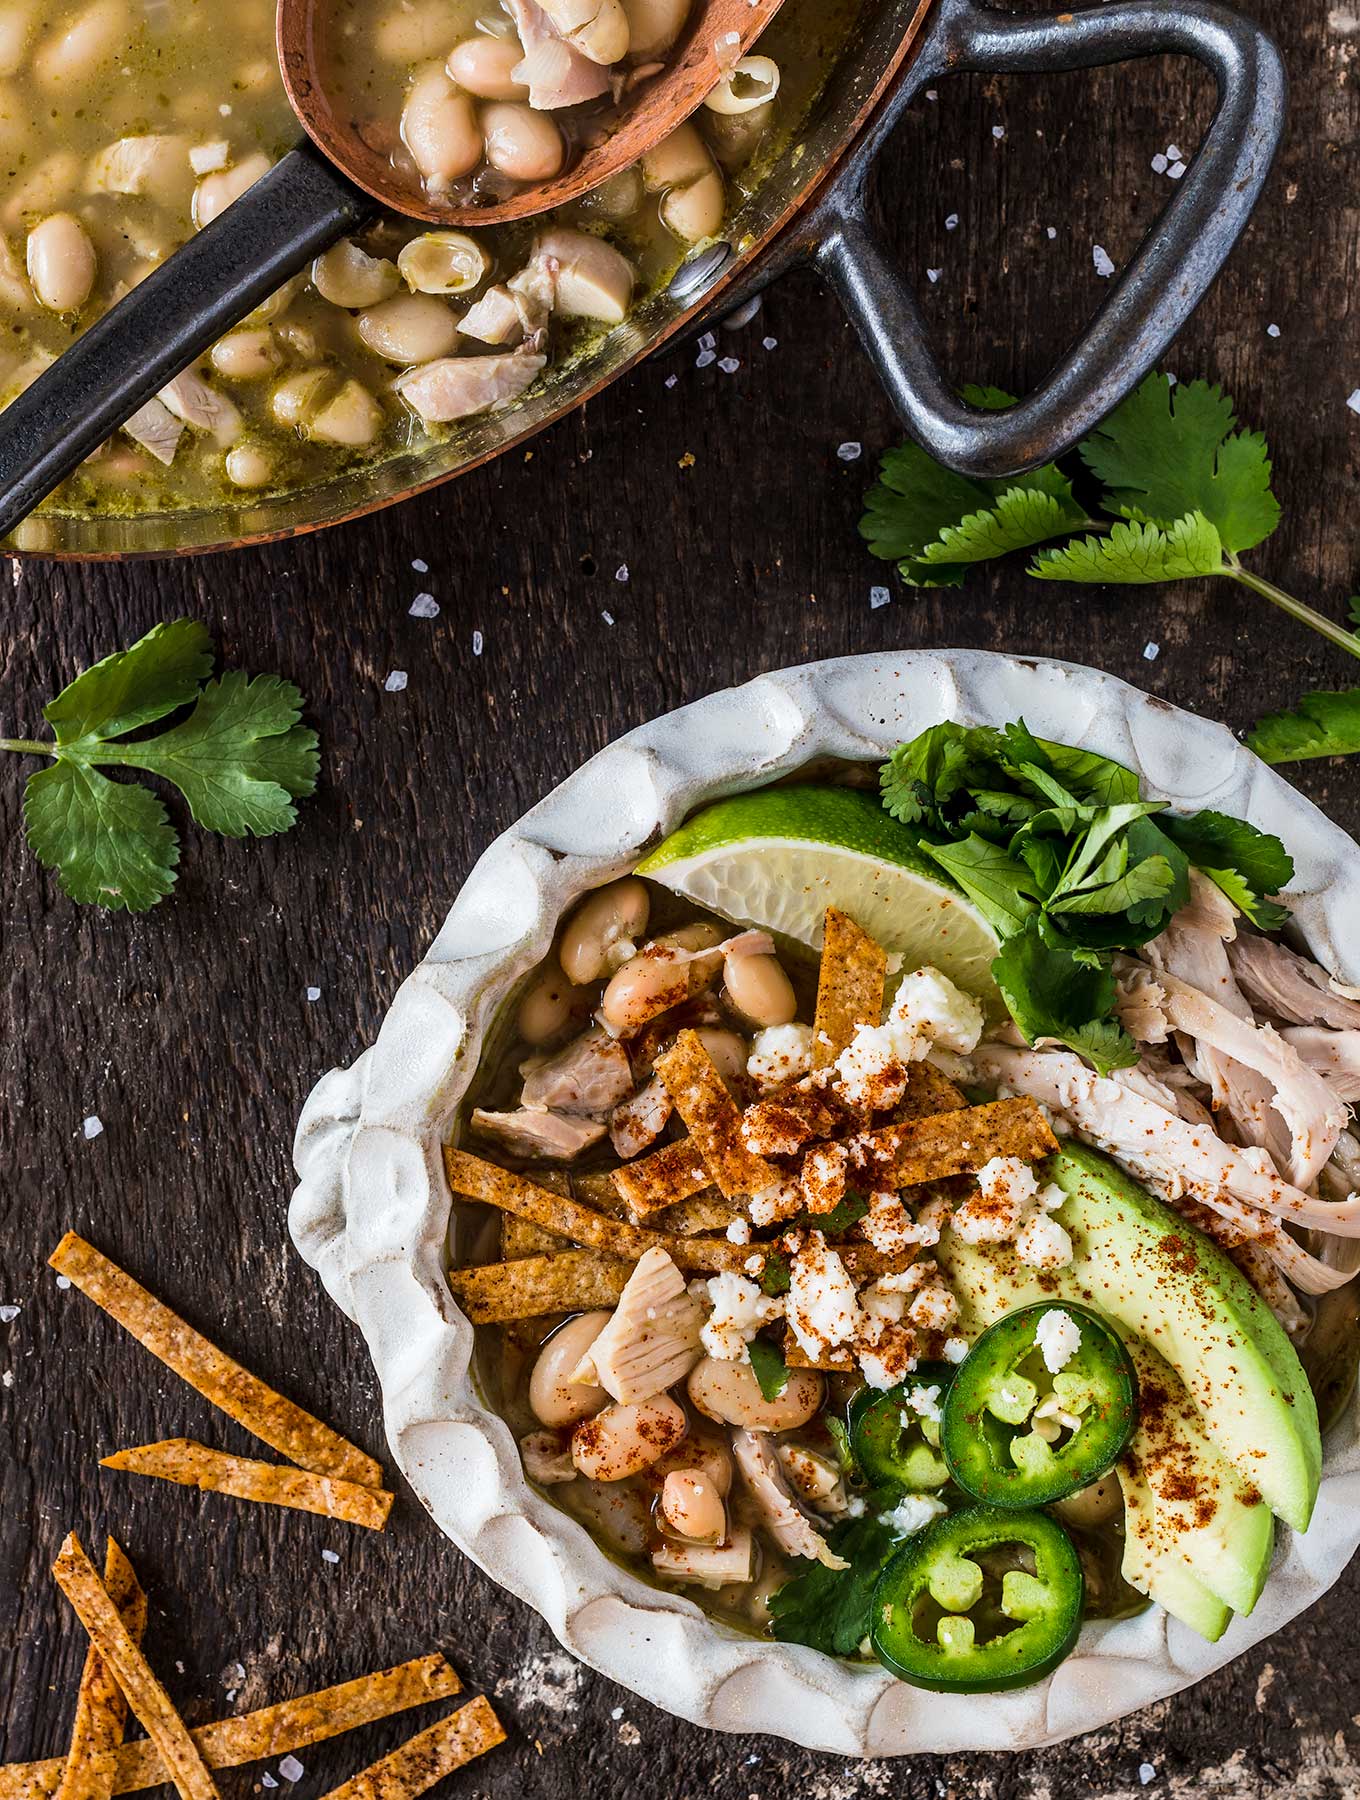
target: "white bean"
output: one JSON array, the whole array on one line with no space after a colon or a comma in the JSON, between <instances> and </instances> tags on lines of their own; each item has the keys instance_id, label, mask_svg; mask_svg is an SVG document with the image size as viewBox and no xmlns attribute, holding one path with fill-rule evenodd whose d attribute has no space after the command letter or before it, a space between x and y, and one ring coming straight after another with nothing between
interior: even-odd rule
<instances>
[{"instance_id":1,"label":"white bean","mask_svg":"<svg viewBox=\"0 0 1360 1800\"><path fill-rule=\"evenodd\" d=\"M686 122L643 155L641 164L645 188L651 194L695 181L713 168L712 158L696 128Z\"/></svg>"},{"instance_id":2,"label":"white bean","mask_svg":"<svg viewBox=\"0 0 1360 1800\"><path fill-rule=\"evenodd\" d=\"M70 25L45 39L33 57L33 72L40 86L52 92L64 92L88 83L104 63L111 63L129 34L131 21L127 0L95 0Z\"/></svg>"},{"instance_id":3,"label":"white bean","mask_svg":"<svg viewBox=\"0 0 1360 1800\"><path fill-rule=\"evenodd\" d=\"M453 23L450 6L443 0L435 0L432 4L399 6L388 12L378 21L373 37L375 49L382 60L404 67L441 53L451 34Z\"/></svg>"},{"instance_id":4,"label":"white bean","mask_svg":"<svg viewBox=\"0 0 1360 1800\"><path fill-rule=\"evenodd\" d=\"M624 877L593 891L577 906L563 929L558 958L568 979L578 986L598 980L610 966L609 952L622 941L634 942L645 933L651 905L645 884L637 877Z\"/></svg>"},{"instance_id":5,"label":"white bean","mask_svg":"<svg viewBox=\"0 0 1360 1800\"><path fill-rule=\"evenodd\" d=\"M398 268L387 258L374 258L346 237L313 261L310 278L318 293L329 302L342 308L355 310L375 305L394 294L399 286Z\"/></svg>"},{"instance_id":6,"label":"white bean","mask_svg":"<svg viewBox=\"0 0 1360 1800\"><path fill-rule=\"evenodd\" d=\"M1118 1515L1122 1505L1122 1493L1116 1476L1112 1472L1055 1504L1054 1509L1065 1522L1080 1528L1093 1529L1107 1523Z\"/></svg>"},{"instance_id":7,"label":"white bean","mask_svg":"<svg viewBox=\"0 0 1360 1800\"><path fill-rule=\"evenodd\" d=\"M349 448L362 448L372 443L381 429L383 415L380 408L366 387L354 379L346 381L337 394L313 415L308 434L315 440Z\"/></svg>"},{"instance_id":8,"label":"white bean","mask_svg":"<svg viewBox=\"0 0 1360 1800\"><path fill-rule=\"evenodd\" d=\"M35 294L43 306L57 313L76 313L83 307L93 287L97 266L93 244L80 221L70 213L55 213L42 220L28 235L26 257L28 274Z\"/></svg>"},{"instance_id":9,"label":"white bean","mask_svg":"<svg viewBox=\"0 0 1360 1800\"><path fill-rule=\"evenodd\" d=\"M731 1491L733 1475L733 1458L725 1440L705 1434L691 1433L672 1451L655 1465L649 1473L649 1480L655 1482L676 1471L700 1472L711 1482L720 1496L725 1499Z\"/></svg>"},{"instance_id":10,"label":"white bean","mask_svg":"<svg viewBox=\"0 0 1360 1800\"><path fill-rule=\"evenodd\" d=\"M365 346L387 361L404 366L428 362L444 356L452 349L458 333L456 318L445 302L433 296L421 294L400 294L367 309L358 316L357 330Z\"/></svg>"},{"instance_id":11,"label":"white bean","mask_svg":"<svg viewBox=\"0 0 1360 1800\"><path fill-rule=\"evenodd\" d=\"M743 115L772 102L780 88L780 67L772 58L762 55L743 56L719 81L705 98L704 105L715 113L727 115Z\"/></svg>"},{"instance_id":12,"label":"white bean","mask_svg":"<svg viewBox=\"0 0 1360 1800\"><path fill-rule=\"evenodd\" d=\"M547 180L560 171L565 155L564 142L557 126L547 115L515 102L490 102L481 109L481 125L484 136L486 161L495 169L511 178L527 181Z\"/></svg>"},{"instance_id":13,"label":"white bean","mask_svg":"<svg viewBox=\"0 0 1360 1800\"><path fill-rule=\"evenodd\" d=\"M630 56L635 61L663 56L674 44L687 19L691 0L622 0L630 31Z\"/></svg>"},{"instance_id":14,"label":"white bean","mask_svg":"<svg viewBox=\"0 0 1360 1800\"><path fill-rule=\"evenodd\" d=\"M466 233L452 231L431 231L413 237L400 251L397 260L398 273L412 291L445 296L463 294L475 288L489 271L492 261L480 244Z\"/></svg>"},{"instance_id":15,"label":"white bean","mask_svg":"<svg viewBox=\"0 0 1360 1800\"><path fill-rule=\"evenodd\" d=\"M207 175L198 184L195 190L192 208L193 223L200 230L217 217L252 185L266 174L272 166L270 158L262 152L255 152L230 168Z\"/></svg>"},{"instance_id":16,"label":"white bean","mask_svg":"<svg viewBox=\"0 0 1360 1800\"><path fill-rule=\"evenodd\" d=\"M271 411L276 422L286 428L300 428L307 425L318 408L325 390L330 384L329 372L322 368L311 368L299 371L287 377L276 386L271 397Z\"/></svg>"},{"instance_id":17,"label":"white bean","mask_svg":"<svg viewBox=\"0 0 1360 1800\"><path fill-rule=\"evenodd\" d=\"M579 1472L591 1480L606 1482L617 1481L636 1474L661 1459L686 1433L685 1411L667 1394L633 1404L614 1404L576 1426L572 1438L572 1458Z\"/></svg>"},{"instance_id":18,"label":"white bean","mask_svg":"<svg viewBox=\"0 0 1360 1800\"><path fill-rule=\"evenodd\" d=\"M278 366L281 357L272 332L266 327L238 329L219 339L209 354L215 370L227 380L246 381L260 379L271 374Z\"/></svg>"},{"instance_id":19,"label":"white bean","mask_svg":"<svg viewBox=\"0 0 1360 1800\"><path fill-rule=\"evenodd\" d=\"M721 227L726 208L726 192L722 175L714 168L690 184L672 189L665 194L657 210L661 221L677 238L687 243L695 243L715 235Z\"/></svg>"},{"instance_id":20,"label":"white bean","mask_svg":"<svg viewBox=\"0 0 1360 1800\"><path fill-rule=\"evenodd\" d=\"M573 1382L568 1378L613 1315L607 1310L586 1312L568 1321L552 1334L540 1351L529 1379L528 1396L531 1408L543 1425L555 1428L572 1425L606 1407L610 1395L597 1385Z\"/></svg>"},{"instance_id":21,"label":"white bean","mask_svg":"<svg viewBox=\"0 0 1360 1800\"><path fill-rule=\"evenodd\" d=\"M518 1007L517 1028L520 1038L526 1043L536 1046L550 1041L564 1031L576 1012L576 996L570 983L561 971L550 969L538 977L526 991Z\"/></svg>"},{"instance_id":22,"label":"white bean","mask_svg":"<svg viewBox=\"0 0 1360 1800\"><path fill-rule=\"evenodd\" d=\"M786 1386L774 1400L765 1400L749 1361L740 1362L704 1357L688 1376L687 1390L691 1401L706 1416L731 1425L757 1430L778 1431L791 1430L806 1423L821 1406L824 1394L824 1380L818 1371L791 1368Z\"/></svg>"},{"instance_id":23,"label":"white bean","mask_svg":"<svg viewBox=\"0 0 1360 1800\"><path fill-rule=\"evenodd\" d=\"M483 135L471 97L458 91L440 66L425 69L410 86L401 118L401 136L421 175L432 189L439 189L476 168L483 158Z\"/></svg>"},{"instance_id":24,"label":"white bean","mask_svg":"<svg viewBox=\"0 0 1360 1800\"><path fill-rule=\"evenodd\" d=\"M603 1021L616 1033L627 1034L639 1029L651 1019L689 998L692 991L692 964L680 961L663 948L653 948L629 960L612 977L602 997L600 1012Z\"/></svg>"},{"instance_id":25,"label":"white bean","mask_svg":"<svg viewBox=\"0 0 1360 1800\"><path fill-rule=\"evenodd\" d=\"M608 177L581 197L577 204L579 211L587 216L618 222L631 218L640 208L644 193L640 169L635 164Z\"/></svg>"},{"instance_id":26,"label":"white bean","mask_svg":"<svg viewBox=\"0 0 1360 1800\"><path fill-rule=\"evenodd\" d=\"M724 982L726 994L733 1007L755 1027L763 1029L793 1022L797 1011L797 1000L790 980L775 955L730 955L725 961Z\"/></svg>"},{"instance_id":27,"label":"white bean","mask_svg":"<svg viewBox=\"0 0 1360 1800\"><path fill-rule=\"evenodd\" d=\"M677 1471L666 1475L659 1506L667 1525L678 1535L692 1542L714 1544L722 1542L726 1535L726 1511L721 1497L712 1483L699 1471Z\"/></svg>"},{"instance_id":28,"label":"white bean","mask_svg":"<svg viewBox=\"0 0 1360 1800\"><path fill-rule=\"evenodd\" d=\"M736 1032L716 1027L698 1027L695 1033L725 1082L739 1081L745 1074L748 1058L748 1048L744 1039Z\"/></svg>"},{"instance_id":29,"label":"white bean","mask_svg":"<svg viewBox=\"0 0 1360 1800\"><path fill-rule=\"evenodd\" d=\"M258 446L237 445L230 450L225 459L225 468L228 478L235 486L245 489L257 489L269 484L273 476L274 466L272 457Z\"/></svg>"},{"instance_id":30,"label":"white bean","mask_svg":"<svg viewBox=\"0 0 1360 1800\"><path fill-rule=\"evenodd\" d=\"M512 72L523 59L523 50L517 38L496 38L477 34L458 44L447 59L446 72L459 87L481 99L504 101L526 100L529 93L528 85L512 79Z\"/></svg>"},{"instance_id":31,"label":"white bean","mask_svg":"<svg viewBox=\"0 0 1360 1800\"><path fill-rule=\"evenodd\" d=\"M34 8L32 4L20 5L0 6L0 78L12 76L18 72L26 60L33 26Z\"/></svg>"}]
</instances>

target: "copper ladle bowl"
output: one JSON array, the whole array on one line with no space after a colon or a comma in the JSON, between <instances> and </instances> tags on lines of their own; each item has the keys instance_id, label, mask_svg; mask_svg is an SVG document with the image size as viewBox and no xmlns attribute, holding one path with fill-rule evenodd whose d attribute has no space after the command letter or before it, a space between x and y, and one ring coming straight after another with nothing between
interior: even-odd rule
<instances>
[{"instance_id":1,"label":"copper ladle bowl","mask_svg":"<svg viewBox=\"0 0 1360 1800\"><path fill-rule=\"evenodd\" d=\"M330 91L328 37L336 21L331 0L277 0L277 47L283 80L291 106L313 143L362 189L389 209L447 227L490 226L535 215L571 202L636 161L690 117L740 56L744 55L778 10L783 0L694 0L684 31L658 72L644 79L626 96L620 124L597 144L584 148L562 173L502 198L486 197L460 203L430 195L399 169L378 139L371 120L356 120Z\"/></svg>"}]
</instances>

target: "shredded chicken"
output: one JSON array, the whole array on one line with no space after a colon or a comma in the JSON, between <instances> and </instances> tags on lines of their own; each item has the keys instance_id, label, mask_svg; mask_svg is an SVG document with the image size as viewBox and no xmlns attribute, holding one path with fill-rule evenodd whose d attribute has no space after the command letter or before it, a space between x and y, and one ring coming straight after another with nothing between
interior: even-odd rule
<instances>
[{"instance_id":1,"label":"shredded chicken","mask_svg":"<svg viewBox=\"0 0 1360 1800\"><path fill-rule=\"evenodd\" d=\"M640 1257L609 1320L569 1378L572 1382L602 1387L618 1402L629 1405L654 1397L684 1378L701 1357L700 1334L705 1315L701 1304L688 1293L684 1277L664 1249L650 1248Z\"/></svg>"},{"instance_id":2,"label":"shredded chicken","mask_svg":"<svg viewBox=\"0 0 1360 1800\"><path fill-rule=\"evenodd\" d=\"M1255 935L1240 936L1229 953L1233 971L1241 987L1256 1008L1290 1024L1324 1026L1339 1030L1360 1028L1360 1001L1311 959L1301 956L1280 942Z\"/></svg>"},{"instance_id":3,"label":"shredded chicken","mask_svg":"<svg viewBox=\"0 0 1360 1800\"><path fill-rule=\"evenodd\" d=\"M426 423L445 423L469 417L517 399L545 368L547 359L543 354L515 351L507 354L465 357L444 357L408 370L394 383L400 395Z\"/></svg>"},{"instance_id":4,"label":"shredded chicken","mask_svg":"<svg viewBox=\"0 0 1360 1800\"><path fill-rule=\"evenodd\" d=\"M1317 1073L1337 1100L1347 1105L1360 1104L1360 1029L1332 1030L1319 1027L1300 1026L1283 1028L1280 1035L1311 1069Z\"/></svg>"},{"instance_id":5,"label":"shredded chicken","mask_svg":"<svg viewBox=\"0 0 1360 1800\"><path fill-rule=\"evenodd\" d=\"M816 1560L832 1570L850 1566L830 1549L825 1539L801 1511L788 1484L769 1434L740 1428L731 1434L735 1461L762 1522L780 1548L790 1555Z\"/></svg>"},{"instance_id":6,"label":"shredded chicken","mask_svg":"<svg viewBox=\"0 0 1360 1800\"><path fill-rule=\"evenodd\" d=\"M173 378L159 393L158 397L174 416L193 429L209 434L220 447L227 448L237 440L243 428L242 417L235 405L227 396L212 388L190 369Z\"/></svg>"},{"instance_id":7,"label":"shredded chicken","mask_svg":"<svg viewBox=\"0 0 1360 1800\"><path fill-rule=\"evenodd\" d=\"M512 79L529 85L529 105L536 110L549 110L578 105L598 98L610 90L609 70L589 59L565 39L535 0L506 0L526 56L512 71Z\"/></svg>"},{"instance_id":8,"label":"shredded chicken","mask_svg":"<svg viewBox=\"0 0 1360 1800\"><path fill-rule=\"evenodd\" d=\"M617 1155L624 1161L635 1157L655 1142L672 1116L673 1104L663 1082L655 1075L639 1091L616 1106L610 1116L609 1126L612 1145Z\"/></svg>"},{"instance_id":9,"label":"shredded chicken","mask_svg":"<svg viewBox=\"0 0 1360 1800\"><path fill-rule=\"evenodd\" d=\"M153 396L123 423L122 429L131 439L145 449L161 463L168 466L173 462L185 426L162 401Z\"/></svg>"},{"instance_id":10,"label":"shredded chicken","mask_svg":"<svg viewBox=\"0 0 1360 1800\"><path fill-rule=\"evenodd\" d=\"M549 1429L530 1433L519 1442L526 1475L542 1487L576 1480L577 1471L571 1457L570 1444L564 1444L559 1434Z\"/></svg>"},{"instance_id":11,"label":"shredded chicken","mask_svg":"<svg viewBox=\"0 0 1360 1800\"><path fill-rule=\"evenodd\" d=\"M520 1105L531 1110L551 1110L568 1114L602 1118L633 1092L633 1076L625 1047L596 1027L568 1043L565 1047L534 1067L524 1081Z\"/></svg>"},{"instance_id":12,"label":"shredded chicken","mask_svg":"<svg viewBox=\"0 0 1360 1800\"><path fill-rule=\"evenodd\" d=\"M473 1134L497 1142L510 1155L527 1158L541 1158L568 1162L602 1140L606 1129L603 1123L541 1110L522 1109L514 1112L495 1112L478 1108L473 1111L470 1123Z\"/></svg>"},{"instance_id":13,"label":"shredded chicken","mask_svg":"<svg viewBox=\"0 0 1360 1800\"><path fill-rule=\"evenodd\" d=\"M652 1552L652 1561L656 1571L673 1579L692 1581L709 1588L719 1588L735 1582L748 1582L753 1576L753 1539L749 1528L739 1527L732 1530L725 1543L717 1545L667 1541Z\"/></svg>"}]
</instances>

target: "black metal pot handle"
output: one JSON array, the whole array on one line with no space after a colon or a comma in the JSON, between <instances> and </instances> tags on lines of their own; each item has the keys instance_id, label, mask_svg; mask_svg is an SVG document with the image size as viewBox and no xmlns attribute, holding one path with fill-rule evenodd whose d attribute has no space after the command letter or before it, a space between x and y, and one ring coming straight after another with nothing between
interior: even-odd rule
<instances>
[{"instance_id":1,"label":"black metal pot handle","mask_svg":"<svg viewBox=\"0 0 1360 1800\"><path fill-rule=\"evenodd\" d=\"M968 474L993 477L1019 472L1061 454L1092 429L1150 369L1193 312L1243 230L1267 175L1284 124L1287 84L1281 56L1267 33L1215 0L1120 0L1086 12L1011 16L978 6L974 0L940 0L941 8L914 63L849 166L816 209L805 232L812 257L846 307L907 430L939 461ZM1075 346L1038 387L1007 412L982 413L961 402L938 368L914 294L872 230L867 215L867 185L879 151L911 100L929 83L948 73L1066 72L1165 52L1187 53L1210 69L1219 87L1216 115L1183 182Z\"/></svg>"}]
</instances>

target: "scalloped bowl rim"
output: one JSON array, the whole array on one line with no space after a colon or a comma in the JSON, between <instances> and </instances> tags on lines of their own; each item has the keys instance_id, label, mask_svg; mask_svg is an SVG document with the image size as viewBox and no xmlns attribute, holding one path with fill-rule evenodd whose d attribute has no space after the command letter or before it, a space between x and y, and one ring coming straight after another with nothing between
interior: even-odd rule
<instances>
[{"instance_id":1,"label":"scalloped bowl rim","mask_svg":"<svg viewBox=\"0 0 1360 1800\"><path fill-rule=\"evenodd\" d=\"M1280 1529L1272 1575L1257 1609L1212 1646L1154 1606L1132 1619L1087 1623L1075 1653L1040 1685L985 1698L927 1694L883 1671L744 1635L713 1621L690 1600L655 1589L607 1558L583 1527L528 1485L508 1426L481 1402L469 1370L473 1336L443 1277L451 1204L439 1148L504 995L547 952L561 911L583 891L623 872L699 803L763 785L822 756L875 761L902 738L945 718L992 724L1022 715L1036 732L1109 754L1137 769L1150 793L1186 807L1215 806L1281 834L1296 859L1296 922L1317 955L1345 979L1360 980L1360 943L1344 944L1343 924L1360 918L1360 861L1353 841L1226 730L1092 668L981 651L916 651L840 658L759 676L641 725L595 755L489 846L470 873L428 954L398 991L373 1047L317 1083L299 1120L293 1155L299 1178L288 1217L296 1247L365 1336L381 1383L386 1434L399 1467L439 1527L488 1574L539 1612L571 1654L669 1712L714 1729L771 1733L811 1748L865 1756L1039 1747L1096 1728L1199 1680L1296 1616L1336 1580L1360 1541L1360 1402L1328 1435L1319 1505L1306 1535Z\"/></svg>"}]
</instances>

